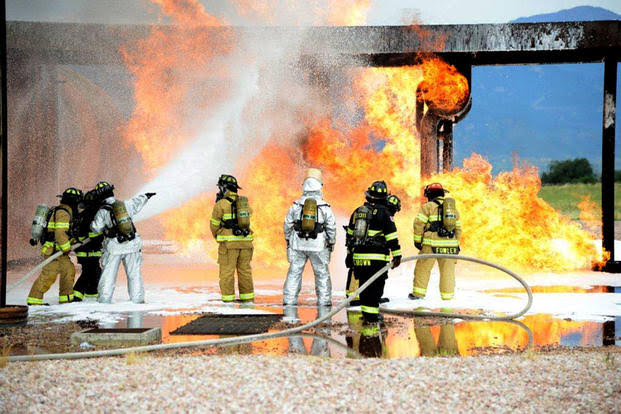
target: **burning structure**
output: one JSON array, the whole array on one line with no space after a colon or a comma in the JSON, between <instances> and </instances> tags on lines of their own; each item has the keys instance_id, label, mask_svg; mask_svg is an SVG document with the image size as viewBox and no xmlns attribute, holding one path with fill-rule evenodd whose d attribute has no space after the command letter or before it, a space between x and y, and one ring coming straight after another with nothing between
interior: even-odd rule
<instances>
[{"instance_id":1,"label":"burning structure","mask_svg":"<svg viewBox=\"0 0 621 414\"><path fill-rule=\"evenodd\" d=\"M520 167L492 178L490 163L476 154L465 161L463 168L452 168L452 128L470 109L470 76L472 65L547 63L605 61L605 87L603 141L603 248L614 255L613 194L616 67L621 48L621 26L619 22L592 22L445 26L336 27L320 26L300 28L266 27L234 27L207 13L198 2L157 1L173 26L117 26L13 22L8 25L9 75L14 80L24 67L53 67L59 65L113 65L125 67L133 76L134 104L129 121L122 123L118 138L141 155L142 175L159 194L170 193L149 215L159 215L166 236L183 244L188 251L203 250L208 218L201 212L213 193L213 182L220 172L230 171L240 175L255 204L263 207L256 212L258 255L266 265L277 266L283 256L273 248L281 244L278 229L300 173L306 166L319 166L326 171L326 195L343 214L358 202L360 192L375 176L385 178L408 206L418 204L422 177L436 178L441 168L442 180L458 199L464 200L464 227L472 229L463 239L464 252L524 269L563 270L587 267L600 256L590 241L595 237L560 215L536 195L541 185L535 168ZM341 25L364 22L329 13L320 19L301 23ZM278 19L264 20L271 11L249 7L242 10L260 22L279 25ZM27 222L33 204L12 211L12 222ZM13 94L25 94L33 85L14 83ZM484 197L488 218L467 213L482 207ZM400 229L410 229L411 216L406 209ZM46 128L47 135L60 141L58 128ZM42 193L35 184L25 192ZM18 185L14 175L10 185ZM606 269L615 270L614 261Z\"/></svg>"}]
</instances>

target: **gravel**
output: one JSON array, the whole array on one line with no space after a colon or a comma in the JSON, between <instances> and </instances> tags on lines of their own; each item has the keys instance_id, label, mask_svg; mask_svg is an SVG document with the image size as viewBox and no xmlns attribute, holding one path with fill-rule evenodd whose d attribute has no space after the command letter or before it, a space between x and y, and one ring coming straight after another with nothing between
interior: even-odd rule
<instances>
[{"instance_id":1,"label":"gravel","mask_svg":"<svg viewBox=\"0 0 621 414\"><path fill-rule=\"evenodd\" d=\"M546 353L527 352L519 355L355 360L297 356L243 355L214 355L184 356L132 355L120 358L10 363L0 369L0 412L65 412L85 409L89 412L147 411L170 412L288 412L316 413L341 411L350 412L520 412L617 412L621 406L621 350L617 347L602 349L585 349Z\"/></svg>"}]
</instances>

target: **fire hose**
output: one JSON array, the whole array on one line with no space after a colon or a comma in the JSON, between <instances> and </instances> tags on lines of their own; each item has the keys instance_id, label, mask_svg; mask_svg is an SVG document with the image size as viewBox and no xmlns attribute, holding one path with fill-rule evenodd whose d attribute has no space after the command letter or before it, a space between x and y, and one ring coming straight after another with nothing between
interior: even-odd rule
<instances>
[{"instance_id":1,"label":"fire hose","mask_svg":"<svg viewBox=\"0 0 621 414\"><path fill-rule=\"evenodd\" d=\"M393 263L389 262L375 273L350 296L330 312L319 318L303 325L275 332L205 340L174 343L148 345L124 348L94 351L31 355L10 356L7 358L9 362L65 359L77 359L108 356L116 356L131 353L157 351L191 347L201 347L230 345L261 341L286 336L292 336L320 324L324 321L329 319L348 306L350 302L382 275L391 268ZM484 260L470 257L445 254L421 254L402 259L402 263L419 259L436 258L447 258L473 262L494 268L508 274L520 282L527 292L528 298L526 306L518 312L504 316L473 315L454 313L412 311L407 314L418 316L428 316L448 318L505 321L509 321L524 315L532 305L532 293L530 287L520 276L501 266Z\"/></svg>"},{"instance_id":2,"label":"fire hose","mask_svg":"<svg viewBox=\"0 0 621 414\"><path fill-rule=\"evenodd\" d=\"M63 254L64 253L60 251L55 253L36 266L29 272L20 279L10 287L6 291L10 291L16 288L35 274L39 272L42 268ZM89 242L90 242L90 238L87 238L71 246L71 251L72 251L81 246Z\"/></svg>"}]
</instances>

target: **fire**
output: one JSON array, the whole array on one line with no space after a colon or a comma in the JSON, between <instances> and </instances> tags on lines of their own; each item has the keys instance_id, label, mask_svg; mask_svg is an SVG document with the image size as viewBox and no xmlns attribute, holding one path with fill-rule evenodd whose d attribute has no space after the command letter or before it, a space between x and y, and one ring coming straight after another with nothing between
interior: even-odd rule
<instances>
[{"instance_id":1,"label":"fire","mask_svg":"<svg viewBox=\"0 0 621 414\"><path fill-rule=\"evenodd\" d=\"M366 22L366 17L371 6L371 0L329 0L328 2L326 14L326 23L329 25L350 26L361 25Z\"/></svg>"},{"instance_id":2,"label":"fire","mask_svg":"<svg viewBox=\"0 0 621 414\"><path fill-rule=\"evenodd\" d=\"M542 199L538 197L541 185L537 169L531 166L522 166L516 165L512 171L500 173L493 178L491 164L480 155L474 154L464 161L464 166L449 173L432 177L430 181L439 181L452 192L449 194L457 200L464 229L462 248L465 254L481 258L505 265L519 271L526 271L530 269L545 270L568 270L589 267L591 259L597 255L592 240L594 236L582 229L580 225L562 215Z\"/></svg>"},{"instance_id":3,"label":"fire","mask_svg":"<svg viewBox=\"0 0 621 414\"><path fill-rule=\"evenodd\" d=\"M599 230L601 230L602 214L601 207L588 196L585 196L578 204L577 206L580 212L579 215L579 219L585 226L590 232L595 233Z\"/></svg>"},{"instance_id":4,"label":"fire","mask_svg":"<svg viewBox=\"0 0 621 414\"><path fill-rule=\"evenodd\" d=\"M420 179L420 140L416 125L416 90L420 90L428 107L448 113L464 105L469 96L468 81L452 66L433 56L423 56L418 65L395 68L364 68L340 74L354 86L338 96L323 101L321 109L301 103L289 107L276 103L260 115L276 119L269 131L251 131L250 142L262 143L260 152L246 161L246 154L239 154L245 165L236 171L221 171L236 174L253 208L253 227L256 236L255 263L279 269L286 267L282 223L288 208L300 195L304 170L309 167L322 168L324 175L324 195L339 217L346 218L363 200L364 189L374 180L386 179L392 192L401 197L404 208L396 217L402 247L408 255L414 253L411 241L411 225L422 200L422 183ZM200 132L199 117L209 116L211 110L229 98L236 71L244 69L222 64L222 58L233 54L237 45L233 28L216 31L203 30L200 25L222 26L226 22L208 14L198 0L156 0L163 12L176 23L175 30L153 30L149 37L124 50L127 63L135 77L136 109L124 131L127 141L138 149L149 173L165 165ZM536 168L518 165L511 171L493 176L491 163L474 153L461 167L447 174L431 177L429 181L440 181L457 201L464 228L463 253L506 265L515 270L565 270L588 267L597 254L591 241L595 237L556 211L537 195L541 185ZM205 241L213 258L216 247L207 230L215 188L206 188L203 194L160 217L168 237L185 246L197 246L197 240ZM315 11L321 24L360 24L369 7L370 1L330 1ZM232 2L239 14L269 23L278 2L238 0ZM281 113L289 113L299 128L292 131L277 125ZM349 118L333 115L344 107L350 114ZM309 94L321 95L311 83L307 88ZM339 222L339 243L344 240Z\"/></svg>"},{"instance_id":5,"label":"fire","mask_svg":"<svg viewBox=\"0 0 621 414\"><path fill-rule=\"evenodd\" d=\"M424 59L421 66L424 80L419 84L420 97L436 112L449 114L464 107L469 97L469 88L467 79L457 71L455 67L447 63L436 57Z\"/></svg>"},{"instance_id":6,"label":"fire","mask_svg":"<svg viewBox=\"0 0 621 414\"><path fill-rule=\"evenodd\" d=\"M230 53L234 46L234 36L230 30L210 31L198 26L223 26L223 22L208 14L198 0L176 1L152 0L161 6L163 13L171 18L176 25L174 30L159 29L153 28L149 36L126 47L121 50L127 66L135 78L134 83L135 108L131 119L122 131L126 141L137 148L143 159L144 167L151 173L168 163L196 132L196 119L192 119L196 106L207 107L226 99L226 89L220 86L229 74L220 72L214 62L217 58Z\"/></svg>"},{"instance_id":7,"label":"fire","mask_svg":"<svg viewBox=\"0 0 621 414\"><path fill-rule=\"evenodd\" d=\"M351 26L364 24L371 5L371 0L308 0L302 5L285 4L291 12L284 15L288 18L288 25L303 25L309 17L314 25L328 24L328 25ZM237 13L250 21L265 25L276 25L278 12L284 6L280 0L229 0ZM303 16L308 12L312 16Z\"/></svg>"}]
</instances>

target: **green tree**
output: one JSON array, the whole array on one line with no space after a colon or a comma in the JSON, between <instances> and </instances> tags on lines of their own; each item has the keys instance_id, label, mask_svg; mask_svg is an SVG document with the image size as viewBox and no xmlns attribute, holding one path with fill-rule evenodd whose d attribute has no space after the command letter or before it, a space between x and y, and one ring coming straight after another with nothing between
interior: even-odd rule
<instances>
[{"instance_id":1,"label":"green tree","mask_svg":"<svg viewBox=\"0 0 621 414\"><path fill-rule=\"evenodd\" d=\"M597 180L590 163L586 158L577 158L573 159L560 161L552 161L549 166L547 171L542 174L542 183L545 184L583 183L595 183Z\"/></svg>"},{"instance_id":2,"label":"green tree","mask_svg":"<svg viewBox=\"0 0 621 414\"><path fill-rule=\"evenodd\" d=\"M614 179L615 182L621 182L621 170L615 170Z\"/></svg>"}]
</instances>

